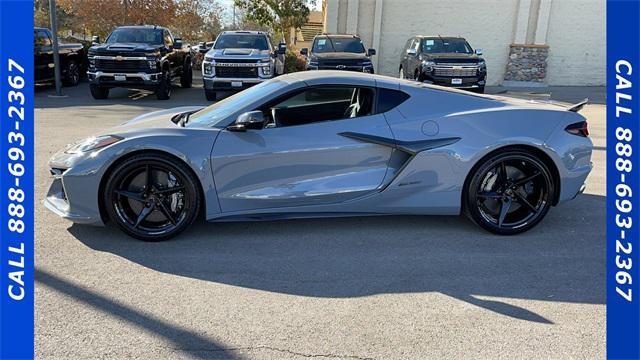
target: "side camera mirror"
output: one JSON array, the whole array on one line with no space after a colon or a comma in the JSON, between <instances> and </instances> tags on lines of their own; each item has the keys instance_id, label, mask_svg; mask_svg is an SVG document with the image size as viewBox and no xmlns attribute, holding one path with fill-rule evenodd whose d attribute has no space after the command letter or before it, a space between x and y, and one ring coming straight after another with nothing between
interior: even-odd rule
<instances>
[{"instance_id":1,"label":"side camera mirror","mask_svg":"<svg viewBox=\"0 0 640 360\"><path fill-rule=\"evenodd\" d=\"M407 54L410 55L414 56L417 55L417 50L413 48L411 48L407 50Z\"/></svg>"},{"instance_id":2,"label":"side camera mirror","mask_svg":"<svg viewBox=\"0 0 640 360\"><path fill-rule=\"evenodd\" d=\"M285 43L280 43L278 46L278 54L282 55L286 53L287 47Z\"/></svg>"},{"instance_id":3,"label":"side camera mirror","mask_svg":"<svg viewBox=\"0 0 640 360\"><path fill-rule=\"evenodd\" d=\"M300 50L300 54L304 56L308 56L308 48L303 48Z\"/></svg>"},{"instance_id":4,"label":"side camera mirror","mask_svg":"<svg viewBox=\"0 0 640 360\"><path fill-rule=\"evenodd\" d=\"M95 45L100 43L100 37L96 35L95 35L93 36L92 37L92 45Z\"/></svg>"},{"instance_id":5,"label":"side camera mirror","mask_svg":"<svg viewBox=\"0 0 640 360\"><path fill-rule=\"evenodd\" d=\"M370 49L368 49L367 54L367 56L372 56L376 55L376 50L372 48Z\"/></svg>"},{"instance_id":6,"label":"side camera mirror","mask_svg":"<svg viewBox=\"0 0 640 360\"><path fill-rule=\"evenodd\" d=\"M251 111L239 115L235 122L231 125L226 128L230 131L241 132L247 131L245 130L249 129L262 129L264 126L265 119L264 115L262 111Z\"/></svg>"},{"instance_id":7,"label":"side camera mirror","mask_svg":"<svg viewBox=\"0 0 640 360\"><path fill-rule=\"evenodd\" d=\"M181 49L183 47L183 43L181 38L175 38L174 41L174 48L177 49Z\"/></svg>"},{"instance_id":8,"label":"side camera mirror","mask_svg":"<svg viewBox=\"0 0 640 360\"><path fill-rule=\"evenodd\" d=\"M482 55L483 53L482 49L476 49L475 51L476 55Z\"/></svg>"}]
</instances>

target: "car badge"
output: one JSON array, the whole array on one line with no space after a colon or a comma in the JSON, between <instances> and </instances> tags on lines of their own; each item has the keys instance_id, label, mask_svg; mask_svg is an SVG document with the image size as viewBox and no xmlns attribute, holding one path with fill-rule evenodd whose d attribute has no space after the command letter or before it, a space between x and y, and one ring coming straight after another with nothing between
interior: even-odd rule
<instances>
[{"instance_id":1,"label":"car badge","mask_svg":"<svg viewBox=\"0 0 640 360\"><path fill-rule=\"evenodd\" d=\"M125 59L121 56L117 56L114 58L118 61L121 61Z\"/></svg>"},{"instance_id":2,"label":"car badge","mask_svg":"<svg viewBox=\"0 0 640 360\"><path fill-rule=\"evenodd\" d=\"M336 66L336 69L341 70L347 69L346 68L346 66L344 65L340 65Z\"/></svg>"}]
</instances>

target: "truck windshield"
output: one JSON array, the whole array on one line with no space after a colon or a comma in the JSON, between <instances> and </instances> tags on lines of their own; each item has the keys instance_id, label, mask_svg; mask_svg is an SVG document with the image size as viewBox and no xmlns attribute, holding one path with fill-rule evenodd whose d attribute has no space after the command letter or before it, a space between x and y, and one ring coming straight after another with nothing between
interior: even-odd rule
<instances>
[{"instance_id":1,"label":"truck windshield","mask_svg":"<svg viewBox=\"0 0 640 360\"><path fill-rule=\"evenodd\" d=\"M107 44L116 43L141 43L157 45L163 44L162 30L150 28L149 29L143 28L121 28L114 30L106 40Z\"/></svg>"},{"instance_id":2,"label":"truck windshield","mask_svg":"<svg viewBox=\"0 0 640 360\"><path fill-rule=\"evenodd\" d=\"M473 51L471 47L465 40L461 39L448 39L424 39L422 43L422 52L427 54L438 53L456 53L471 54Z\"/></svg>"},{"instance_id":3,"label":"truck windshield","mask_svg":"<svg viewBox=\"0 0 640 360\"><path fill-rule=\"evenodd\" d=\"M316 39L313 45L312 52L316 53L339 52L360 53L364 53L365 49L360 39L358 38L340 38L322 37Z\"/></svg>"},{"instance_id":4,"label":"truck windshield","mask_svg":"<svg viewBox=\"0 0 640 360\"><path fill-rule=\"evenodd\" d=\"M276 79L272 79L251 87L234 95L224 99L191 115L187 126L208 126L215 127L225 120L234 113L245 108L253 102L259 101L275 91L280 89L286 84L281 81Z\"/></svg>"},{"instance_id":5,"label":"truck windshield","mask_svg":"<svg viewBox=\"0 0 640 360\"><path fill-rule=\"evenodd\" d=\"M239 48L248 49L269 50L267 39L265 35L239 34L228 34L224 35L220 35L216 41L213 49L218 49Z\"/></svg>"}]
</instances>

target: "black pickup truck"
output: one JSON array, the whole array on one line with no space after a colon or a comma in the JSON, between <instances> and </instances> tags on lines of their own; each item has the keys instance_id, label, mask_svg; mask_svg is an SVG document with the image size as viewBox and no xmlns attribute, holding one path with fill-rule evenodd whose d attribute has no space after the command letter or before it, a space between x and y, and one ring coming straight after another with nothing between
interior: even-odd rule
<instances>
[{"instance_id":1,"label":"black pickup truck","mask_svg":"<svg viewBox=\"0 0 640 360\"><path fill-rule=\"evenodd\" d=\"M371 57L376 54L375 48L366 50L360 38L354 35L331 35L323 34L315 37L310 51L306 48L301 49L300 54L306 57L307 61L307 70L344 70L370 73L374 73Z\"/></svg>"},{"instance_id":2,"label":"black pickup truck","mask_svg":"<svg viewBox=\"0 0 640 360\"><path fill-rule=\"evenodd\" d=\"M189 88L192 84L192 69L191 52L189 48L183 45L181 39L174 37L169 30L163 27L146 25L144 26L125 26L116 28L107 38L105 43L100 43L98 36L93 38L94 45L89 49L88 55L89 63L88 76L92 96L96 99L104 99L108 97L109 89L118 87L153 90L159 100L169 99L171 94L172 80L179 77L182 88Z\"/></svg>"},{"instance_id":3,"label":"black pickup truck","mask_svg":"<svg viewBox=\"0 0 640 360\"><path fill-rule=\"evenodd\" d=\"M34 78L37 84L49 83L54 80L54 69L53 50L52 35L50 29L36 27L34 30L34 65L35 69ZM76 86L79 82L82 75L86 69L86 53L82 44L78 43L66 44L59 43L58 45L62 79L65 85L70 86Z\"/></svg>"}]
</instances>

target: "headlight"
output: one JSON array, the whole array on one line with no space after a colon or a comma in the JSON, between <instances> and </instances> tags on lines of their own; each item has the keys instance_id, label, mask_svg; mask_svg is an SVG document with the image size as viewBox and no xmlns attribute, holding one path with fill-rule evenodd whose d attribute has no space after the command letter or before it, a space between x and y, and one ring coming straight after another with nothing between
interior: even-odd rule
<instances>
[{"instance_id":1,"label":"headlight","mask_svg":"<svg viewBox=\"0 0 640 360\"><path fill-rule=\"evenodd\" d=\"M105 135L103 136L93 137L85 139L74 144L67 148L65 152L71 154L78 154L95 150L106 147L119 141L123 139L122 137L111 135Z\"/></svg>"},{"instance_id":2,"label":"headlight","mask_svg":"<svg viewBox=\"0 0 640 360\"><path fill-rule=\"evenodd\" d=\"M484 60L478 62L478 66L480 71L486 71L486 64Z\"/></svg>"},{"instance_id":3,"label":"headlight","mask_svg":"<svg viewBox=\"0 0 640 360\"><path fill-rule=\"evenodd\" d=\"M210 62L214 60L211 59L211 60L203 62L202 66L202 70L203 74L207 76L211 76L214 75L214 66L212 62Z\"/></svg>"},{"instance_id":4,"label":"headlight","mask_svg":"<svg viewBox=\"0 0 640 360\"><path fill-rule=\"evenodd\" d=\"M317 70L319 65L319 62L316 60L309 60L307 64L307 68L310 69Z\"/></svg>"},{"instance_id":5,"label":"headlight","mask_svg":"<svg viewBox=\"0 0 640 360\"><path fill-rule=\"evenodd\" d=\"M148 59L148 65L150 69L157 69L157 67L158 61L155 59Z\"/></svg>"}]
</instances>

